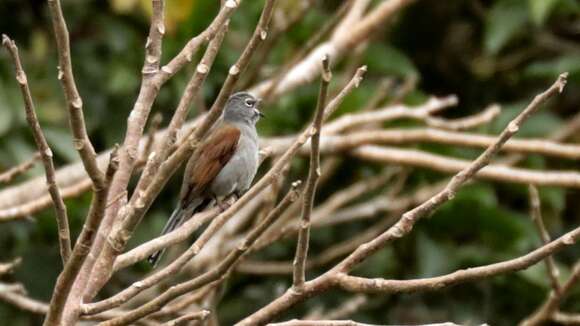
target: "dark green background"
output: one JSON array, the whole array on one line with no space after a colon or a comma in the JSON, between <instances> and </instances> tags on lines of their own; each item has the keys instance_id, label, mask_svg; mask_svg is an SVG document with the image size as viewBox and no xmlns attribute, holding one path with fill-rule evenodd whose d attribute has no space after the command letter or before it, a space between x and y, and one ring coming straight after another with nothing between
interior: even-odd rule
<instances>
[{"instance_id":1,"label":"dark green background","mask_svg":"<svg viewBox=\"0 0 580 326\"><path fill-rule=\"evenodd\" d=\"M375 36L362 60L370 69L361 87L348 97L340 112L361 109L385 76L400 81L415 76L419 86L404 99L409 103L419 103L429 95L457 94L461 105L445 114L449 117L467 116L494 102L502 104L503 113L492 125L478 129L483 133L497 133L535 94L549 85L562 70L571 72L567 90L521 128L520 137L543 137L558 130L580 107L580 4L573 0L452 0L418 0ZM455 199L437 211L432 218L420 222L412 234L381 251L357 270L358 274L404 279L439 275L459 268L495 262L515 257L534 249L540 242L528 215L527 188L520 185L476 182L462 190ZM73 64L79 89L84 101L88 132L99 152L122 140L125 120L138 91L148 19L140 4L125 13L115 10L108 1L62 1L71 34ZM428 293L371 296L370 303L351 317L357 321L373 323L412 323L446 321L470 324L513 325L543 301L549 286L542 263L525 271ZM19 46L40 119L58 165L78 160L72 145L61 90L56 77L56 61L54 43L44 1L1 0L0 5L0 31L13 37ZM2 280L23 282L32 297L47 301L61 266L57 248L56 227L52 209L34 215L34 222L21 220L0 225L0 262L21 255L23 262L14 275ZM30 157L35 148L24 118L22 102L7 55L0 51L0 166L2 170ZM229 325L267 303L290 284L291 277L257 277L237 275L228 284L218 311L223 325ZM246 0L235 14L229 32L203 91L206 104L212 101L228 71L251 34L263 1ZM270 104L267 109L268 119L259 123L261 135L283 135L296 132L309 120L316 100L317 82L300 87ZM180 17L168 13L168 31L163 44L163 59L171 58L190 37L204 28L217 10L217 0L166 1L189 10ZM301 22L280 38L266 62L251 63L275 67L289 58L328 19L341 1L318 1ZM541 188L545 224L554 237L579 224L579 189ZM155 236L173 206L179 184L177 177L158 199L132 241L132 246ZM350 183L379 173L383 166L350 160L320 192L319 200ZM315 230L311 233L313 254L370 226L368 221ZM167 121L194 66L190 66L163 88L154 106L154 112L161 112ZM334 307L352 295L334 290L298 306L284 317L298 318L316 306ZM576 162L531 155L520 165L538 169L579 169ZM144 263L119 274L102 293L108 296L141 277L149 267ZM90 198L89 194L67 201L73 235L78 235ZM37 325L42 319L0 304L0 321L15 325ZM444 175L420 169L412 172L404 192L442 179ZM291 260L294 250L294 239L282 242L255 258ZM474 158L478 151L444 146L416 145L425 150L458 157ZM579 255L575 245L556 256L564 278ZM338 83L351 60L345 59L335 68L333 89L340 87ZM580 297L576 291L563 307L570 312L580 310ZM290 175L297 178L305 176L306 160L297 160ZM278 0L279 4L293 11L298 1ZM39 166L19 179L42 174ZM316 269L309 277L324 271Z\"/></svg>"}]
</instances>

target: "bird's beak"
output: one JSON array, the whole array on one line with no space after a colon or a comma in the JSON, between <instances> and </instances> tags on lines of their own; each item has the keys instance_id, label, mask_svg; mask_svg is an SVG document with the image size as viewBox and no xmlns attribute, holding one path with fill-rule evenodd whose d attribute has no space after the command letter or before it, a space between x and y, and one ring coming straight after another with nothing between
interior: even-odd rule
<instances>
[{"instance_id":1,"label":"bird's beak","mask_svg":"<svg viewBox=\"0 0 580 326\"><path fill-rule=\"evenodd\" d=\"M262 100L263 99L257 99L257 102L255 106L255 113L261 117L262 118L266 117L265 116L259 109L261 108Z\"/></svg>"},{"instance_id":2,"label":"bird's beak","mask_svg":"<svg viewBox=\"0 0 580 326\"><path fill-rule=\"evenodd\" d=\"M255 115L257 115L261 117L262 118L266 117L265 116L260 110L256 109L254 109Z\"/></svg>"}]
</instances>

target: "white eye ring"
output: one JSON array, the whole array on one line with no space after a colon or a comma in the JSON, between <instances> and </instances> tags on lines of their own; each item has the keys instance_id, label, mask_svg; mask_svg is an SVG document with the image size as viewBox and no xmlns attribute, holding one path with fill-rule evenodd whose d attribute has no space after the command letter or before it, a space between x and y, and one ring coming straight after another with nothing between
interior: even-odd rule
<instances>
[{"instance_id":1,"label":"white eye ring","mask_svg":"<svg viewBox=\"0 0 580 326\"><path fill-rule=\"evenodd\" d=\"M254 106L255 102L254 100L250 99L246 99L244 102L246 106L251 108L252 107Z\"/></svg>"}]
</instances>

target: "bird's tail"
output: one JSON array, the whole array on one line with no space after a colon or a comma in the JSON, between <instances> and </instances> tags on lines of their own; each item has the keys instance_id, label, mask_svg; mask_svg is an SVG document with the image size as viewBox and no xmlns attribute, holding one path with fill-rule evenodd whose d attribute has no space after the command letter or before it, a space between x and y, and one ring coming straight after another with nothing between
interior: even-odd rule
<instances>
[{"instance_id":1,"label":"bird's tail","mask_svg":"<svg viewBox=\"0 0 580 326\"><path fill-rule=\"evenodd\" d=\"M164 227L160 236L162 236L173 231L182 224L186 211L180 204L173 212L169 219L166 223ZM148 262L155 268L166 249L164 248L154 253L148 257Z\"/></svg>"},{"instance_id":2,"label":"bird's tail","mask_svg":"<svg viewBox=\"0 0 580 326\"><path fill-rule=\"evenodd\" d=\"M171 232L183 224L184 221L188 219L194 214L198 212L204 208L210 202L206 199L196 198L191 201L187 207L180 205L175 209L164 227L160 236L164 235ZM165 251L165 248L156 252L148 257L148 261L154 269Z\"/></svg>"}]
</instances>

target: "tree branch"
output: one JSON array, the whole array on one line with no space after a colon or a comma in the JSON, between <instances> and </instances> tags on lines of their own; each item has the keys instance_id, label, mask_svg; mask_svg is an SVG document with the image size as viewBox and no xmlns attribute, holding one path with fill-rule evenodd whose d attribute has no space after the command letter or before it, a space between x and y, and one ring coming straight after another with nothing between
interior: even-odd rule
<instances>
[{"instance_id":1,"label":"tree branch","mask_svg":"<svg viewBox=\"0 0 580 326\"><path fill-rule=\"evenodd\" d=\"M78 151L84 166L96 189L105 187L105 176L98 166L96 158L96 153L89 139L86 129L83 111L83 102L77 88L72 69L69 34L62 11L60 0L48 0L58 56L59 65L58 70L58 79L60 80L68 107L70 128L73 134L73 143L76 150Z\"/></svg>"},{"instance_id":2,"label":"tree branch","mask_svg":"<svg viewBox=\"0 0 580 326\"><path fill-rule=\"evenodd\" d=\"M15 166L0 174L0 184L5 184L9 183L16 177L28 171L33 168L37 161L41 159L40 153L35 153L31 158L24 162Z\"/></svg>"},{"instance_id":3,"label":"tree branch","mask_svg":"<svg viewBox=\"0 0 580 326\"><path fill-rule=\"evenodd\" d=\"M357 278L346 274L356 266L391 241L402 237L410 232L414 224L421 218L429 214L444 203L452 199L461 186L471 178L482 168L489 163L491 159L500 149L519 129L522 123L532 114L538 110L541 104L558 92L562 92L566 82L567 74L561 74L556 82L546 91L536 96L528 106L513 120L509 123L507 128L499 135L495 143L491 146L467 167L453 177L444 189L417 207L403 214L400 220L393 226L374 239L361 245L350 255L330 270L315 279L304 284L302 291L298 292L291 288L282 295L264 307L242 320L236 325L247 325L264 324L296 304L310 297L336 286L338 277L345 277L359 279L367 281L363 278ZM560 249L568 244L573 244L576 236L580 236L580 227L556 241L552 242L546 251ZM536 262L545 256L538 255Z\"/></svg>"},{"instance_id":4,"label":"tree branch","mask_svg":"<svg viewBox=\"0 0 580 326\"><path fill-rule=\"evenodd\" d=\"M54 206L58 230L59 245L62 262L64 266L71 255L71 246L70 233L68 221L67 210L56 183L54 162L52 158L53 154L45 138L36 115L33 99L28 85L26 73L23 69L19 56L16 44L8 36L3 35L2 43L10 53L15 66L16 78L22 93L27 121L30 127L44 167L46 178L46 183Z\"/></svg>"},{"instance_id":5,"label":"tree branch","mask_svg":"<svg viewBox=\"0 0 580 326\"><path fill-rule=\"evenodd\" d=\"M320 161L319 144L320 146L320 135L322 127L322 121L326 104L328 88L331 77L329 57L325 55L322 60L322 75L313 125L313 133L310 139L311 145L311 149L309 171L303 200L300 227L294 262L293 285L299 292L305 281L305 271L309 244L311 217L316 192L317 182L320 175L319 165Z\"/></svg>"},{"instance_id":6,"label":"tree branch","mask_svg":"<svg viewBox=\"0 0 580 326\"><path fill-rule=\"evenodd\" d=\"M74 323L78 314L77 307L80 302L80 298L75 298L79 300L70 300L71 305L67 314L62 316L69 299L73 285L90 250L94 243L95 235L104 215L107 201L109 186L118 167L117 148L111 153L110 162L106 172L105 187L96 190L94 194L86 221L74 247L70 258L65 265L63 270L57 280L50 303L49 308L44 324L46 326L66 324L63 320L65 318L70 320Z\"/></svg>"}]
</instances>

